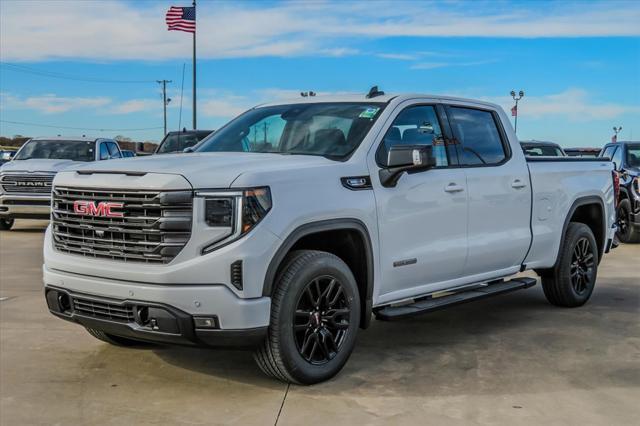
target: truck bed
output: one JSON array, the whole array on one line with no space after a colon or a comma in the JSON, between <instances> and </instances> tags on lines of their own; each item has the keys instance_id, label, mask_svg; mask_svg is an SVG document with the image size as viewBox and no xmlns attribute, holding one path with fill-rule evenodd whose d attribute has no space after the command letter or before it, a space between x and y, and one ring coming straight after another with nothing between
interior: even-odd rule
<instances>
[{"instance_id":1,"label":"truck bed","mask_svg":"<svg viewBox=\"0 0 640 426\"><path fill-rule=\"evenodd\" d=\"M538 157L540 158L528 158L527 163L530 174L532 193L532 204L531 221L532 243L525 261L527 268L544 268L553 266L560 247L562 232L573 208L578 200L595 199L604 201L603 209L607 216L606 230L602 238L607 239L615 222L615 210L606 208L613 205L614 193L612 174L613 167L608 158Z\"/></svg>"}]
</instances>

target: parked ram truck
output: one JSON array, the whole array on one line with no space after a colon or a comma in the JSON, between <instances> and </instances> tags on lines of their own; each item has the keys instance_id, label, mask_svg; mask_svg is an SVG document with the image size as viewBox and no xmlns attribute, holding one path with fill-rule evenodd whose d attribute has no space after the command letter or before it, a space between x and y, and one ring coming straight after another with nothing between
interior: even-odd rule
<instances>
[{"instance_id":1,"label":"parked ram truck","mask_svg":"<svg viewBox=\"0 0 640 426\"><path fill-rule=\"evenodd\" d=\"M33 138L28 141L20 148L11 162L4 164L0 168L0 230L10 230L16 218L23 219L49 219L50 213L52 181L57 172L72 165L116 158L121 158L120 148L116 142L110 139L79 137L48 137L44 138Z\"/></svg>"},{"instance_id":2,"label":"parked ram truck","mask_svg":"<svg viewBox=\"0 0 640 426\"><path fill-rule=\"evenodd\" d=\"M54 178L52 222L45 236L43 277L47 304L52 314L85 327L95 338L124 347L139 342L254 348L256 362L267 375L286 382L312 384L329 379L341 370L352 352L359 328L367 329L373 316L380 320L394 320L535 285L537 279L516 275L530 269L539 273L549 303L565 307L583 306L593 292L601 257L609 251L615 231L614 186L611 162L606 159L526 158L503 110L492 103L438 96L420 95L389 96L372 90L368 96L312 97L258 106L233 119L189 155L168 155L84 165L60 173Z\"/></svg>"}]
</instances>

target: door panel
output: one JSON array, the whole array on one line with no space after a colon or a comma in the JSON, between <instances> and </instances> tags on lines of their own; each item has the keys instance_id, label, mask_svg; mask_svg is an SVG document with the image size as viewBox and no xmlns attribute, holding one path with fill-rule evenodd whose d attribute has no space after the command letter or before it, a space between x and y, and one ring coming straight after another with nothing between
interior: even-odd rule
<instances>
[{"instance_id":1,"label":"door panel","mask_svg":"<svg viewBox=\"0 0 640 426\"><path fill-rule=\"evenodd\" d=\"M502 166L470 168L466 169L469 204L468 226L469 232L469 247L467 263L465 269L466 275L480 274L520 265L526 255L531 240L530 221L531 200L528 176L522 173L523 168L527 168L525 164L520 165L513 159Z\"/></svg>"},{"instance_id":2,"label":"door panel","mask_svg":"<svg viewBox=\"0 0 640 426\"><path fill-rule=\"evenodd\" d=\"M520 265L526 255L531 241L530 221L531 209L531 191L527 163L521 149L511 152L506 135L495 112L480 109L450 106L447 112L456 140L462 167L466 174L468 197L468 254L465 270L466 276L488 273Z\"/></svg>"},{"instance_id":3,"label":"door panel","mask_svg":"<svg viewBox=\"0 0 640 426\"><path fill-rule=\"evenodd\" d=\"M430 285L457 278L463 275L467 251L467 184L464 170L450 167L452 161L443 134L449 136L445 115L439 114L433 105L412 105L408 103L398 108L400 112L392 119L383 139L369 160L371 173L376 199L379 226L380 264L381 275L378 296L386 296L393 300L429 291ZM383 165L390 147L398 144L419 145L431 145L436 161L436 169L401 175L395 187L386 188L381 185L377 173Z\"/></svg>"},{"instance_id":4,"label":"door panel","mask_svg":"<svg viewBox=\"0 0 640 426\"><path fill-rule=\"evenodd\" d=\"M462 169L434 169L428 171L402 176L395 188L385 188L378 185L374 186L378 211L380 239L381 279L380 295L444 281L462 276L467 252L467 198L465 174ZM452 192L446 192L451 185L458 185L463 190Z\"/></svg>"}]
</instances>

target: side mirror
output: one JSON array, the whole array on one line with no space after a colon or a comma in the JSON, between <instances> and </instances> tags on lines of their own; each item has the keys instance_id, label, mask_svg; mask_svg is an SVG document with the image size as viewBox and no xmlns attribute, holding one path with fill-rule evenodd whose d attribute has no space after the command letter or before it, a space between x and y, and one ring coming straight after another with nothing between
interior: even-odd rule
<instances>
[{"instance_id":1,"label":"side mirror","mask_svg":"<svg viewBox=\"0 0 640 426\"><path fill-rule=\"evenodd\" d=\"M396 186L398 180L404 172L424 170L432 168L436 166L436 160L433 154L433 149L431 145L393 145L389 150L386 162L385 167L379 171L379 175L381 182L384 187L392 187Z\"/></svg>"}]
</instances>

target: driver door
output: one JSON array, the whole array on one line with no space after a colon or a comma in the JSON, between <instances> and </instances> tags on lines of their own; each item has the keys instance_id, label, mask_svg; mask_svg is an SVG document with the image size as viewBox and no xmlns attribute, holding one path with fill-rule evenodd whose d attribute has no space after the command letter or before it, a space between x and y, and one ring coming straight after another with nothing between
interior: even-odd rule
<instances>
[{"instance_id":1,"label":"driver door","mask_svg":"<svg viewBox=\"0 0 640 426\"><path fill-rule=\"evenodd\" d=\"M467 185L465 171L456 167L455 151L445 144L448 139L448 125L442 109L434 105L408 105L400 107L369 163L376 200L379 228L381 278L377 303L383 303L427 293L447 286L446 282L459 278L463 275L467 252ZM377 173L384 164L384 159L390 147L399 144L408 145L431 144L437 167L431 169L402 175L394 187L383 187Z\"/></svg>"}]
</instances>

